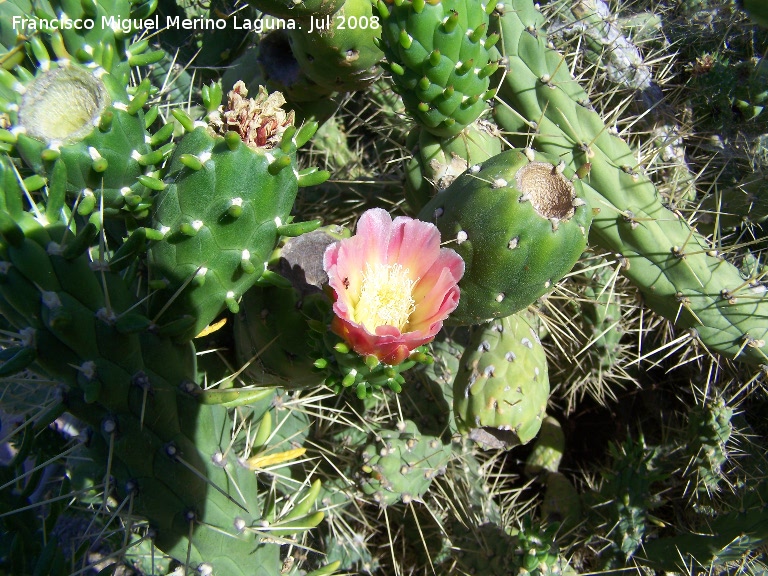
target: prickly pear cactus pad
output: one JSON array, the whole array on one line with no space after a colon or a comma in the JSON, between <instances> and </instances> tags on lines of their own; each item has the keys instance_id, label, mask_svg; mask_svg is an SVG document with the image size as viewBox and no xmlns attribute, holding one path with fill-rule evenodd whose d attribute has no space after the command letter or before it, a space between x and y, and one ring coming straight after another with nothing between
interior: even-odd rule
<instances>
[{"instance_id":1,"label":"prickly pear cactus pad","mask_svg":"<svg viewBox=\"0 0 768 576\"><path fill-rule=\"evenodd\" d=\"M171 160L165 188L158 198L153 216L154 227L165 235L163 240L154 244L149 251L149 262L152 282L165 288L153 295L152 309L158 323L164 324L188 318L179 331L179 338L191 338L208 325L225 306L236 313L241 295L262 276L267 261L278 240L280 227L287 222L299 185L295 161L296 144L292 113L282 110L283 98L278 92L268 95L264 89L253 99L249 99L243 83L238 83L229 94L227 109L211 115L209 126L194 127L179 143Z\"/></svg>"},{"instance_id":2,"label":"prickly pear cactus pad","mask_svg":"<svg viewBox=\"0 0 768 576\"><path fill-rule=\"evenodd\" d=\"M58 248L74 241L62 225L44 228L28 219L25 223L26 232L5 222L1 246L3 313L8 305L16 309L17 328L26 335L24 362L15 368L29 367L62 384L60 405L89 427L76 459L82 464L93 460L97 472L74 489L92 493L96 483L106 482L105 494L130 504L131 514L148 519L157 547L188 565L218 573L236 574L275 573L279 568L279 548L262 542L256 532L268 529L262 518L263 500L256 475L241 463L229 449L239 441L228 436L232 425L227 407L209 401L195 383L197 377L194 350L190 344L178 345L148 330L149 323L134 311L140 306L121 277L102 263L100 271L92 270L86 253L66 258Z\"/></svg>"},{"instance_id":3,"label":"prickly pear cactus pad","mask_svg":"<svg viewBox=\"0 0 768 576\"><path fill-rule=\"evenodd\" d=\"M439 0L435 2L422 0L380 1L376 4L382 20L382 38L380 44L385 53L394 83L411 115L428 131L436 136L447 137L454 136L481 115L487 108L486 101L494 95L489 88L489 77L499 65L490 61L489 51L499 36L487 36L488 18L486 7L477 0ZM488 3L488 11L494 7Z\"/></svg>"},{"instance_id":4,"label":"prickly pear cactus pad","mask_svg":"<svg viewBox=\"0 0 768 576\"><path fill-rule=\"evenodd\" d=\"M452 249L440 248L440 235L436 227L428 223L406 217L398 217L394 219L383 209L372 209L361 215L354 237L331 244L325 252L324 265L334 296L332 330L341 337L361 356L373 356L385 364L396 365L402 363L414 349L431 341L442 327L443 320L454 310L459 300L458 282L464 272L464 262Z\"/></svg>"},{"instance_id":5,"label":"prickly pear cactus pad","mask_svg":"<svg viewBox=\"0 0 768 576\"><path fill-rule=\"evenodd\" d=\"M515 150L502 153L481 164L472 167L426 205L419 214L421 219L435 222L443 239L455 239L454 249L466 262L466 272L460 284L461 299L448 321L460 324L476 324L491 318L499 318L522 310L548 291L572 268L585 248L592 212L582 197L580 182L564 165L528 150Z\"/></svg>"},{"instance_id":6,"label":"prickly pear cactus pad","mask_svg":"<svg viewBox=\"0 0 768 576\"><path fill-rule=\"evenodd\" d=\"M407 503L422 496L428 489L434 478L444 473L447 464L453 455L450 445L444 445L438 437L422 435L415 423L411 421L398 422L396 430L386 430L381 432L375 443L370 444L363 449L360 476L361 486L364 492L373 496L374 500L381 506L391 505L400 501Z\"/></svg>"},{"instance_id":7,"label":"prickly pear cactus pad","mask_svg":"<svg viewBox=\"0 0 768 576\"><path fill-rule=\"evenodd\" d=\"M549 383L545 351L536 333L526 319L524 312L492 321L478 328L472 337L460 361L459 371L454 381L453 392L454 411L459 430L470 435L475 441L492 448L508 447L528 442L536 436L542 424L549 395Z\"/></svg>"}]
</instances>

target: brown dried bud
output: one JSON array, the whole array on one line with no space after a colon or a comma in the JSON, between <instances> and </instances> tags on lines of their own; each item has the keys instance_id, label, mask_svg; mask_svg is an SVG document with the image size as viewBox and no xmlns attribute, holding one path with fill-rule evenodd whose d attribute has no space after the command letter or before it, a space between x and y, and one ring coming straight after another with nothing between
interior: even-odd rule
<instances>
[{"instance_id":1,"label":"brown dried bud","mask_svg":"<svg viewBox=\"0 0 768 576\"><path fill-rule=\"evenodd\" d=\"M221 107L209 117L209 128L215 133L223 135L230 131L237 132L243 142L248 146L252 148L272 149L279 145L285 130L294 124L294 111L287 112L281 108L286 101L281 92L274 92L270 95L263 86L259 86L259 93L255 99L247 97L248 91L243 81L238 81L228 95L227 109Z\"/></svg>"}]
</instances>

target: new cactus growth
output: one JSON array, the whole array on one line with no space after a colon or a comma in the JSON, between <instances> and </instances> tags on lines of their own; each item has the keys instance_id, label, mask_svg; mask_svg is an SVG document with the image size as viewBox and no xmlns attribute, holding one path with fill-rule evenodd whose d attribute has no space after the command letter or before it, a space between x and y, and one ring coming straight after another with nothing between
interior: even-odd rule
<instances>
[{"instance_id":1,"label":"new cactus growth","mask_svg":"<svg viewBox=\"0 0 768 576\"><path fill-rule=\"evenodd\" d=\"M420 212L421 219L434 221L444 238L455 239L454 249L466 262L466 272L460 284L461 298L457 308L450 317L451 323L472 324L509 315L524 309L550 290L574 265L585 247L592 213L581 195L581 183L558 162L532 152L514 150L502 153L472 168L459 177L443 192L434 197Z\"/></svg>"},{"instance_id":2,"label":"new cactus growth","mask_svg":"<svg viewBox=\"0 0 768 576\"><path fill-rule=\"evenodd\" d=\"M542 424L549 395L549 385L546 355L537 334L526 319L524 312L489 322L474 333L461 359L459 370L453 384L453 405L458 428L480 443L493 447L506 447L527 443L537 435Z\"/></svg>"}]
</instances>

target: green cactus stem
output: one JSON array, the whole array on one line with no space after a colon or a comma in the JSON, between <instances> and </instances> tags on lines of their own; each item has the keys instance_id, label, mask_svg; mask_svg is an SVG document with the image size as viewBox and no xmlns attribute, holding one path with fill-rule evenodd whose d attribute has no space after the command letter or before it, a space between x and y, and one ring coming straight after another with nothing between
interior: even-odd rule
<instances>
[{"instance_id":1,"label":"green cactus stem","mask_svg":"<svg viewBox=\"0 0 768 576\"><path fill-rule=\"evenodd\" d=\"M489 76L497 69L497 64L491 61L489 51L499 36L487 35L488 19L487 11L476 2L469 0L416 1L386 2L382 0L377 4L382 23L381 47L385 53L395 86L411 116L429 132L440 137L453 137L479 117L487 108L486 101L494 95L489 88ZM494 7L488 4L488 11Z\"/></svg>"},{"instance_id":2,"label":"green cactus stem","mask_svg":"<svg viewBox=\"0 0 768 576\"><path fill-rule=\"evenodd\" d=\"M158 197L153 215L154 227L166 236L149 249L149 264L152 283L162 288L153 295L151 306L153 321L162 326L187 318L178 328L170 328L179 339L190 339L204 329L225 307L236 314L243 293L265 274L266 264L288 219L299 185L326 179L329 173L312 171L316 178L307 178L296 169L295 150L316 130L316 124L306 126L298 133L293 125L293 114L282 110L283 98L278 92L270 95L262 88L256 99L248 99L244 83L238 83L230 93L227 110L212 114L209 126L196 128L188 117L184 119L190 130L179 143L171 160L165 188Z\"/></svg>"},{"instance_id":3,"label":"green cactus stem","mask_svg":"<svg viewBox=\"0 0 768 576\"><path fill-rule=\"evenodd\" d=\"M494 108L494 116L513 144L531 145L536 149L556 155L575 170L589 166L588 180L583 181L587 201L598 212L593 221L590 236L591 241L609 251L620 255L623 273L641 290L645 304L712 350L728 357L753 363L766 363L765 347L768 336L768 291L757 278L744 282L735 268L678 214L665 208L655 187L636 165L635 156L627 144L612 133L589 104L587 96L572 77L561 55L547 46L545 36L541 31L542 17L530 0L512 0L491 18L491 28L499 32L503 40L500 47L505 70L499 89L500 102Z\"/></svg>"}]
</instances>

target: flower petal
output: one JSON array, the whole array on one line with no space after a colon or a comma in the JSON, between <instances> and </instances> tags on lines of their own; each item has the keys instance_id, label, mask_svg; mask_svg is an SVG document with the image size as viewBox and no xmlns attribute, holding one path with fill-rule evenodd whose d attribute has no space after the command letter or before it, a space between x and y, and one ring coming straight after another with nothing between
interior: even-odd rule
<instances>
[{"instance_id":1,"label":"flower petal","mask_svg":"<svg viewBox=\"0 0 768 576\"><path fill-rule=\"evenodd\" d=\"M414 349L431 341L442 327L443 320L457 307L460 292L457 284L464 272L464 262L457 253L449 249L441 249L439 231L434 225L405 217L397 217L394 221L384 209L367 210L360 218L355 235L329 246L324 255L324 267L329 277L329 284L337 296L332 309L336 315L330 328L348 343L359 355L374 355L382 362L393 365L403 362ZM366 276L366 271L378 265L408 269L408 276L414 284L412 292L403 296L413 300L415 307L402 333L396 326L382 325L370 330L356 321L356 307L360 301Z\"/></svg>"},{"instance_id":2,"label":"flower petal","mask_svg":"<svg viewBox=\"0 0 768 576\"><path fill-rule=\"evenodd\" d=\"M422 277L433 264L440 251L440 232L433 224L405 217L398 217L393 220L392 231L387 257L387 264L397 263L409 270L409 275L414 281Z\"/></svg>"}]
</instances>

